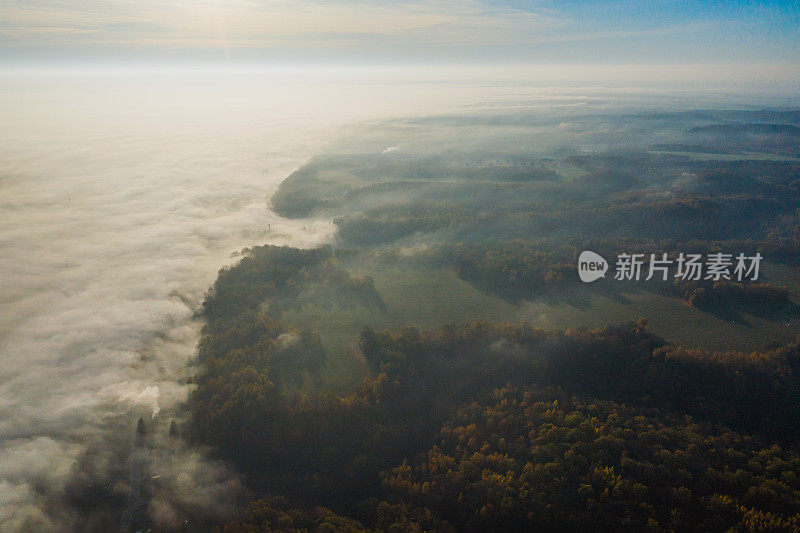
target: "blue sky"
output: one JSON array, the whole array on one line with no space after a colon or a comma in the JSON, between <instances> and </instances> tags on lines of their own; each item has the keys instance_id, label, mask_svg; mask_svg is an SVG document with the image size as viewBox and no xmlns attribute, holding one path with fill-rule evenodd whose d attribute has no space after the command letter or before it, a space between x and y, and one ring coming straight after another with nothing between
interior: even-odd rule
<instances>
[{"instance_id":1,"label":"blue sky","mask_svg":"<svg viewBox=\"0 0 800 533\"><path fill-rule=\"evenodd\" d=\"M263 62L424 63L647 64L746 64L800 66L800 2L684 1L581 0L573 2L522 0L487 2L479 0L449 0L390 2L310 0L4 0L0 6L0 61L19 63L176 61L197 62Z\"/></svg>"}]
</instances>

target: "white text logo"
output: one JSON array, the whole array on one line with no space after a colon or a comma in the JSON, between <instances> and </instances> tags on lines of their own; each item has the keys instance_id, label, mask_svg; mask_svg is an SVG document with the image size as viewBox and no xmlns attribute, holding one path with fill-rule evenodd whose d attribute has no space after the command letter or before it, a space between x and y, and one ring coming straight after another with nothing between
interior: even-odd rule
<instances>
[{"instance_id":1,"label":"white text logo","mask_svg":"<svg viewBox=\"0 0 800 533\"><path fill-rule=\"evenodd\" d=\"M591 251L586 250L581 253L578 260L578 271L580 279L584 282L591 282L604 277L608 269L608 262L601 256Z\"/></svg>"}]
</instances>

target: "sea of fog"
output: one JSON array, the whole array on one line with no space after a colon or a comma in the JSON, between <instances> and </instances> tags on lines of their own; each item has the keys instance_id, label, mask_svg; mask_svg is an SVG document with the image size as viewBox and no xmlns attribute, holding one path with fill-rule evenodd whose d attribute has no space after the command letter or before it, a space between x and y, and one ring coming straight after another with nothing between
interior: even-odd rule
<instances>
[{"instance_id":1,"label":"sea of fog","mask_svg":"<svg viewBox=\"0 0 800 533\"><path fill-rule=\"evenodd\" d=\"M195 314L219 268L236 260L235 253L243 247L266 242L310 247L331 239L331 222L285 220L269 211L267 200L282 179L313 155L328 150L336 139L353 134L366 125L401 117L522 109L570 113L619 107L633 99L643 108L655 101L650 90L569 86L557 87L466 76L457 81L433 69L422 79L407 72L268 70L264 71L62 70L8 70L0 76L0 531L77 529L93 518L80 494L125 495L130 486L129 449L137 417L144 416L153 427L167 426L190 389L187 382L201 324ZM191 516L224 517L236 504L241 488L236 476L198 450L174 445L155 455L153 469L165 478L167 489L148 504L151 517L161 526L178 526ZM659 100L661 106L674 107L686 96L674 95Z\"/></svg>"}]
</instances>

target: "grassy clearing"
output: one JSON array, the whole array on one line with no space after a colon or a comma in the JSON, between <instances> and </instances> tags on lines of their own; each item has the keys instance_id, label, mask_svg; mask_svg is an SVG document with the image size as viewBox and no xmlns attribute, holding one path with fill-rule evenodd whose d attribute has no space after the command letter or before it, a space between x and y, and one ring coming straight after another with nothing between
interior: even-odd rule
<instances>
[{"instance_id":1,"label":"grassy clearing","mask_svg":"<svg viewBox=\"0 0 800 533\"><path fill-rule=\"evenodd\" d=\"M426 329L450 323L461 323L484 319L502 322L515 316L517 307L495 296L483 293L444 269L424 269L404 270L396 268L379 268L373 265L369 267L351 270L351 275L371 275L388 308L385 313L363 307L326 309L316 306L307 306L283 314L282 319L289 326L312 329L319 332L329 361L325 377L330 386L336 389L347 386L365 374L366 366L354 349L361 329L367 325L377 330L394 329L410 326Z\"/></svg>"},{"instance_id":2,"label":"grassy clearing","mask_svg":"<svg viewBox=\"0 0 800 533\"><path fill-rule=\"evenodd\" d=\"M695 160L706 161L766 161L789 162L800 161L800 159L774 154L759 152L744 152L737 154L713 153L676 151L670 151L650 150L649 153L659 155L665 155L683 157Z\"/></svg>"},{"instance_id":3,"label":"grassy clearing","mask_svg":"<svg viewBox=\"0 0 800 533\"><path fill-rule=\"evenodd\" d=\"M480 290L445 269L381 267L374 264L363 264L350 270L353 275L370 275L388 307L385 313L362 307L344 309L310 306L284 313L283 320L287 325L315 330L320 333L329 361L325 376L326 381L333 390L343 390L360 380L368 370L355 349L360 330L366 325L378 330L414 326L424 330L446 324L467 323L476 320L488 320L497 322L526 321L547 329L566 329L576 327L595 328L647 318L652 331L672 343L689 347L716 350L758 350L775 341L785 342L793 340L800 331L800 320L775 321L744 315L744 323L732 323L696 309L681 300L642 290L625 288L614 294L603 294L580 286L556 298L541 298L514 303ZM765 273L773 283L785 286L797 297L800 293L800 273L797 269L779 265L764 265Z\"/></svg>"}]
</instances>

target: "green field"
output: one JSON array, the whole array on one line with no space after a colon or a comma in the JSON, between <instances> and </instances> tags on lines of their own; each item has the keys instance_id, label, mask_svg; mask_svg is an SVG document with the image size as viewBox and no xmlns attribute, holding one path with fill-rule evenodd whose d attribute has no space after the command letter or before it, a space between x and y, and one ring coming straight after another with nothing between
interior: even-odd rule
<instances>
[{"instance_id":1,"label":"green field","mask_svg":"<svg viewBox=\"0 0 800 533\"><path fill-rule=\"evenodd\" d=\"M545 297L513 302L483 291L447 270L439 268L403 268L364 262L349 271L352 275L371 276L387 307L386 312L359 306L343 309L308 305L282 313L282 320L287 326L319 332L328 358L325 380L334 390L345 390L367 374L367 367L356 348L359 332L366 325L376 330L396 329L408 326L427 329L449 324L469 323L475 320L486 320L498 323L524 321L546 329L597 328L646 318L652 332L671 343L697 349L752 351L762 350L771 342L789 342L794 340L800 328L800 320L774 321L744 314L739 324L724 320L695 308L680 299L659 294L629 285L609 295L582 285L556 297ZM781 265L764 265L764 271L774 284L785 286L796 300L800 299L800 273L797 269Z\"/></svg>"},{"instance_id":2,"label":"green field","mask_svg":"<svg viewBox=\"0 0 800 533\"><path fill-rule=\"evenodd\" d=\"M765 161L788 162L795 162L800 160L792 157L769 153L744 151L736 154L730 153L710 153L700 152L678 151L649 150L649 153L657 155L663 155L683 157L700 161Z\"/></svg>"}]
</instances>

